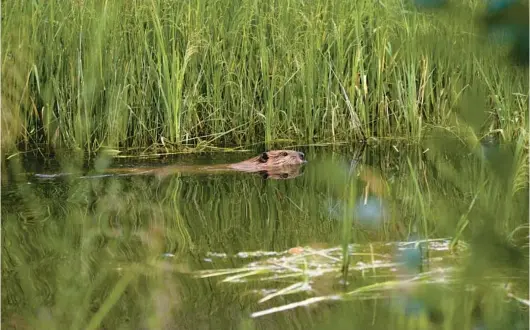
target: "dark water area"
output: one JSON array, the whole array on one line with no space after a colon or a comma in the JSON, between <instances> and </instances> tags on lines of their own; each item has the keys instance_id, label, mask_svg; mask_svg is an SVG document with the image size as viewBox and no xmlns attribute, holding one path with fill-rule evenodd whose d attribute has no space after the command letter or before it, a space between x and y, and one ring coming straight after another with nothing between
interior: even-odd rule
<instances>
[{"instance_id":1,"label":"dark water area","mask_svg":"<svg viewBox=\"0 0 530 330\"><path fill-rule=\"evenodd\" d=\"M249 158L262 151L189 154L148 158L122 158L57 156L51 159L21 155L8 160L2 171L2 328L53 329L417 329L528 329L528 185L517 166L510 167L512 172L500 173L496 161L485 154L466 150L438 152L434 149L394 145L362 146L343 147L288 147L305 153L308 161L295 176L279 181L254 173L175 173L161 178L154 175L102 175L93 168L120 168L233 163ZM63 176L38 177L34 174L52 174L71 173Z\"/></svg>"}]
</instances>

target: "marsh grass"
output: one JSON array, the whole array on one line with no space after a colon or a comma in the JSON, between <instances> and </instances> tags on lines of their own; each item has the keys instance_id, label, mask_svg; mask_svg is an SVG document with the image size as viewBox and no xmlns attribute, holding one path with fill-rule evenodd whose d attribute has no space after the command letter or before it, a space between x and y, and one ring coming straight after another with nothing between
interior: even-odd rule
<instances>
[{"instance_id":1,"label":"marsh grass","mask_svg":"<svg viewBox=\"0 0 530 330\"><path fill-rule=\"evenodd\" d=\"M497 46L478 46L483 40L472 19L483 10L473 1L465 2L447 13L418 12L409 4L401 1L365 2L286 1L265 3L242 0L230 2L196 0L185 2L155 0L151 1L81 1L34 3L23 1L2 2L2 123L4 152L12 152L19 141L24 146L38 146L44 150L64 146L93 152L101 147L179 149L184 144L205 145L247 145L258 142L270 143L284 139L306 143L350 141L368 137L401 137L417 141L431 125L448 127L462 92L467 86L485 85L492 102L479 111L492 113L484 122L484 131L503 130L507 142L518 138L526 127L528 79L524 72L505 64Z\"/></svg>"}]
</instances>

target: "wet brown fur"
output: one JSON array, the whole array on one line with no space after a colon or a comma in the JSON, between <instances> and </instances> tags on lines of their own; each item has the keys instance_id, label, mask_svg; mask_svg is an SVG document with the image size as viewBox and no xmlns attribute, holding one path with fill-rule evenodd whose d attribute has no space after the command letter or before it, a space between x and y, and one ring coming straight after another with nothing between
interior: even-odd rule
<instances>
[{"instance_id":1,"label":"wet brown fur","mask_svg":"<svg viewBox=\"0 0 530 330\"><path fill-rule=\"evenodd\" d=\"M300 173L300 166L306 162L304 154L293 150L272 150L238 163L213 165L205 166L175 165L156 168L130 168L110 169L104 172L128 175L132 175L153 174L162 177L176 173L198 173L221 172L233 171L237 172L260 173L264 178L277 179L285 179L297 177Z\"/></svg>"}]
</instances>

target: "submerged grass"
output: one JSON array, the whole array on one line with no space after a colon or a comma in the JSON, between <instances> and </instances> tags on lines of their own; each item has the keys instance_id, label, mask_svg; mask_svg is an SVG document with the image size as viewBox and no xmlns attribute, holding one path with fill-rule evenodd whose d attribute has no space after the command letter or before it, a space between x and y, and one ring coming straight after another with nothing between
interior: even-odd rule
<instances>
[{"instance_id":1,"label":"submerged grass","mask_svg":"<svg viewBox=\"0 0 530 330\"><path fill-rule=\"evenodd\" d=\"M203 278L216 277L225 277L222 281L240 284L251 282L262 283L273 282L280 288L270 289L258 303L262 303L271 299L298 293L317 296L284 305L253 313L251 317L258 317L320 302L354 299L378 299L387 298L392 294L392 290L401 286L419 285L436 282L445 285L457 281L457 274L450 260L455 257L449 254L450 241L446 239L435 239L419 242L372 243L368 245L348 244L348 254L354 260L346 266L354 273L347 278L349 283L341 290L334 292L330 285L325 292L319 292L324 286L320 283L326 280L333 283L333 278L338 278L343 268L343 257L341 247L322 249L314 249L310 247L295 248L273 255L269 253L241 253L237 256L228 256L224 254L213 254L211 258L260 258L240 268L203 270L196 273L197 277ZM409 276L405 273L395 272L402 264L393 257L398 249L414 249L415 244L424 244L437 252L436 258L422 261L435 270ZM466 249L464 244L456 250L463 253ZM374 248L379 253L374 253Z\"/></svg>"},{"instance_id":2,"label":"submerged grass","mask_svg":"<svg viewBox=\"0 0 530 330\"><path fill-rule=\"evenodd\" d=\"M472 18L481 13L481 5L467 0L450 11L436 14L417 12L409 3L396 0L383 2L363 1L283 1L271 3L240 0L230 2L197 0L181 2L166 0L136 1L53 1L46 2L2 1L2 145L5 153L13 152L18 142L52 149L59 146L94 151L103 146L115 148L144 148L150 146L174 149L186 144L239 145L288 139L304 143L350 141L357 138L394 136L418 140L431 125L449 127L462 91L471 85L484 85L489 103L479 111L492 113L483 122L485 132L502 129L506 140L516 139L526 128L528 78L525 72L504 63L499 46L476 46L483 43Z\"/></svg>"}]
</instances>

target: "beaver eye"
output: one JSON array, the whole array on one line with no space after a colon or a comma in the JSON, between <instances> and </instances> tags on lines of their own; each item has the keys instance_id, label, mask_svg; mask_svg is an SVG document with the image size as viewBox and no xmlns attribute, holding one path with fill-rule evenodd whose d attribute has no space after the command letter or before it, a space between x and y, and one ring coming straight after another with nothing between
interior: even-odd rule
<instances>
[{"instance_id":1,"label":"beaver eye","mask_svg":"<svg viewBox=\"0 0 530 330\"><path fill-rule=\"evenodd\" d=\"M285 157L288 156L288 153L284 151L284 152L281 153L281 156Z\"/></svg>"},{"instance_id":2,"label":"beaver eye","mask_svg":"<svg viewBox=\"0 0 530 330\"><path fill-rule=\"evenodd\" d=\"M260 155L259 160L262 163L266 163L269 158L268 154L266 153L268 152L264 152Z\"/></svg>"}]
</instances>

